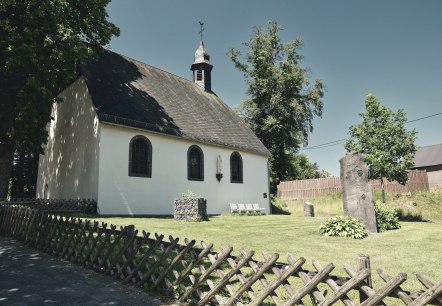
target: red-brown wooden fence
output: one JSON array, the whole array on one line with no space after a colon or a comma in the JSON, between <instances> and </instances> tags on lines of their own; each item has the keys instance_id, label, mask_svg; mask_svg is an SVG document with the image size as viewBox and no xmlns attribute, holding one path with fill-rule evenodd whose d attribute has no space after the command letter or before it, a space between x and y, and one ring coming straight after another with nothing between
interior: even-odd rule
<instances>
[{"instance_id":1,"label":"red-brown wooden fence","mask_svg":"<svg viewBox=\"0 0 442 306\"><path fill-rule=\"evenodd\" d=\"M281 198L286 199L299 199L314 198L324 196L342 191L341 181L339 177L332 177L326 178L304 180L284 181L278 185L278 193ZM413 170L408 172L409 179L406 185L402 185L395 181L391 182L384 180L384 187L387 194L407 194L410 192L429 190L428 176L426 171L418 170ZM369 181L373 191L381 191L381 185L379 180Z\"/></svg>"}]
</instances>

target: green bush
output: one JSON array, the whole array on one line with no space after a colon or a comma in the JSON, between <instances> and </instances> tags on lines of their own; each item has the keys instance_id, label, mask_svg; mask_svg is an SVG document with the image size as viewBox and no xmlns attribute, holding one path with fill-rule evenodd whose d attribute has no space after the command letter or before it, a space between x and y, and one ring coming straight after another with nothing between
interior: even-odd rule
<instances>
[{"instance_id":1,"label":"green bush","mask_svg":"<svg viewBox=\"0 0 442 306\"><path fill-rule=\"evenodd\" d=\"M288 207L285 201L279 197L273 197L271 203L271 210L272 214L288 215L292 214L288 211Z\"/></svg>"},{"instance_id":2,"label":"green bush","mask_svg":"<svg viewBox=\"0 0 442 306\"><path fill-rule=\"evenodd\" d=\"M319 231L320 234L328 236L334 236L351 238L356 239L362 239L368 236L368 233L366 229L364 224L350 216L339 216L333 217L328 219L320 226Z\"/></svg>"},{"instance_id":3,"label":"green bush","mask_svg":"<svg viewBox=\"0 0 442 306\"><path fill-rule=\"evenodd\" d=\"M199 198L200 196L193 192L194 191L189 190L188 191L181 194L180 198L185 199Z\"/></svg>"},{"instance_id":4,"label":"green bush","mask_svg":"<svg viewBox=\"0 0 442 306\"><path fill-rule=\"evenodd\" d=\"M375 207L375 211L377 224L377 228L378 232L383 232L389 230L397 229L401 228L396 210L394 208L387 205L379 201L376 201L374 205Z\"/></svg>"}]
</instances>

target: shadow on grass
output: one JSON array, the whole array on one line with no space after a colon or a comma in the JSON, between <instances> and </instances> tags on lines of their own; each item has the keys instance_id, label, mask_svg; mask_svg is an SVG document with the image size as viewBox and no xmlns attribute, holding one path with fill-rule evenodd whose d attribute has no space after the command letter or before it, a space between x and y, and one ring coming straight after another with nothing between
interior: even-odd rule
<instances>
[{"instance_id":1,"label":"shadow on grass","mask_svg":"<svg viewBox=\"0 0 442 306\"><path fill-rule=\"evenodd\" d=\"M400 221L405 222L431 222L431 220L424 219L421 213L417 212L412 212L408 210L405 210L401 208L397 208L399 209L396 209L397 215Z\"/></svg>"}]
</instances>

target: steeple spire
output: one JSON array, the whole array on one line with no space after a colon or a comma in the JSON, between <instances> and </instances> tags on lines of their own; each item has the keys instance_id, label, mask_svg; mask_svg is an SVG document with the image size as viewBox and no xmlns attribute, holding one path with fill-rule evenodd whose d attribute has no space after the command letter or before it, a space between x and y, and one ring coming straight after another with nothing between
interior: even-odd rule
<instances>
[{"instance_id":1,"label":"steeple spire","mask_svg":"<svg viewBox=\"0 0 442 306\"><path fill-rule=\"evenodd\" d=\"M211 71L213 67L210 63L210 56L207 49L205 47L203 41L203 36L204 26L203 28L204 23L200 22L200 29L199 33L201 38L200 44L195 53L194 62L191 67L193 74L193 81L200 86L206 91L211 91Z\"/></svg>"}]
</instances>

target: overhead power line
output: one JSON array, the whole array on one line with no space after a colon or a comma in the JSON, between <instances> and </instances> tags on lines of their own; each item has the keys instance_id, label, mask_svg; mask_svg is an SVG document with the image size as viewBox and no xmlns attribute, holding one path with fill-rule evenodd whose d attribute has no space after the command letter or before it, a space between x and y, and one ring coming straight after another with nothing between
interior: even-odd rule
<instances>
[{"instance_id":1,"label":"overhead power line","mask_svg":"<svg viewBox=\"0 0 442 306\"><path fill-rule=\"evenodd\" d=\"M329 147L337 145L342 143L347 139L339 139L334 141L321 144L313 146L310 146L305 148L301 148L300 150L317 149Z\"/></svg>"},{"instance_id":2,"label":"overhead power line","mask_svg":"<svg viewBox=\"0 0 442 306\"><path fill-rule=\"evenodd\" d=\"M408 123L409 123L422 120L425 119L433 117L440 115L442 115L442 112L439 113L438 113L431 115L427 116L412 120L405 122Z\"/></svg>"},{"instance_id":3,"label":"overhead power line","mask_svg":"<svg viewBox=\"0 0 442 306\"><path fill-rule=\"evenodd\" d=\"M303 150L320 149L335 146L341 144L345 142L346 138L342 138L344 139L340 139L333 141L317 145L316 145L298 149L300 150ZM426 116L411 120L410 120L405 123L410 123L426 119L437 116L442 115L442 112L441 112Z\"/></svg>"}]
</instances>

